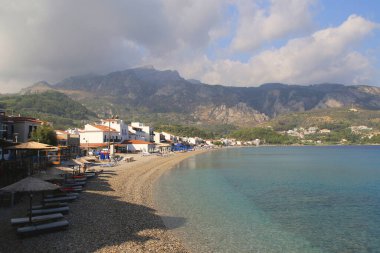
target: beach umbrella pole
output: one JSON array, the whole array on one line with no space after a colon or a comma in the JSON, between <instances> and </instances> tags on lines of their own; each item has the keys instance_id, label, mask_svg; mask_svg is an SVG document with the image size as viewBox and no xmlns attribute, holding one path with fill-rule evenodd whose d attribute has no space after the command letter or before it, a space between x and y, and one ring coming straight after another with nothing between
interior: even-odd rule
<instances>
[{"instance_id":1,"label":"beach umbrella pole","mask_svg":"<svg viewBox=\"0 0 380 253\"><path fill-rule=\"evenodd\" d=\"M29 213L29 222L32 223L32 202L33 194L31 193L29 193L30 200Z\"/></svg>"}]
</instances>

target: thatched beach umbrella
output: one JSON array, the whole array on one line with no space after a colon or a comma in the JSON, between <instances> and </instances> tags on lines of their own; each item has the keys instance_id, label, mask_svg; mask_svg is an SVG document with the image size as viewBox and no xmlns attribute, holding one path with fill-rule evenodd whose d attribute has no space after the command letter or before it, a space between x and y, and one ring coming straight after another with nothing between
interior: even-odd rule
<instances>
[{"instance_id":1,"label":"thatched beach umbrella","mask_svg":"<svg viewBox=\"0 0 380 253\"><path fill-rule=\"evenodd\" d=\"M62 180L63 178L60 174L46 173L40 173L42 172L38 173L31 176L45 181L56 180Z\"/></svg>"},{"instance_id":2,"label":"thatched beach umbrella","mask_svg":"<svg viewBox=\"0 0 380 253\"><path fill-rule=\"evenodd\" d=\"M13 146L7 148L7 149L24 150L50 150L57 149L57 147L50 145L33 141L31 141L29 142L23 143Z\"/></svg>"},{"instance_id":3,"label":"thatched beach umbrella","mask_svg":"<svg viewBox=\"0 0 380 253\"><path fill-rule=\"evenodd\" d=\"M80 167L84 164L76 159L71 159L69 160L64 162L63 165L66 166L70 167L73 171L73 174L75 174L74 171L75 173L75 169L77 166L79 173L80 171Z\"/></svg>"},{"instance_id":4,"label":"thatched beach umbrella","mask_svg":"<svg viewBox=\"0 0 380 253\"><path fill-rule=\"evenodd\" d=\"M13 184L7 186L1 189L0 190L0 191L11 192L29 192L30 202L29 222L31 222L32 218L32 203L33 193L36 192L40 192L54 190L59 189L60 187L56 185L34 177L27 177Z\"/></svg>"},{"instance_id":5,"label":"thatched beach umbrella","mask_svg":"<svg viewBox=\"0 0 380 253\"><path fill-rule=\"evenodd\" d=\"M50 145L33 141L28 141L30 142L23 143L13 146L7 148L7 149L16 150L33 150L37 151L38 163L40 162L40 151L43 150L53 150L57 149L57 147Z\"/></svg>"}]
</instances>

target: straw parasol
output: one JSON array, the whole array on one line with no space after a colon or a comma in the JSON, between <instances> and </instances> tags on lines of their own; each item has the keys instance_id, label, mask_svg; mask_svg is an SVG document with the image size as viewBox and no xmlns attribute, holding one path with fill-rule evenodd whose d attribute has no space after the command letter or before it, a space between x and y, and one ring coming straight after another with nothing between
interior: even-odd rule
<instances>
[{"instance_id":1,"label":"straw parasol","mask_svg":"<svg viewBox=\"0 0 380 253\"><path fill-rule=\"evenodd\" d=\"M80 168L84 164L76 159L71 159L69 160L64 162L62 165L70 167L72 169L73 175L75 172L75 168L77 167L79 172L80 172Z\"/></svg>"},{"instance_id":2,"label":"straw parasol","mask_svg":"<svg viewBox=\"0 0 380 253\"><path fill-rule=\"evenodd\" d=\"M0 191L11 192L29 192L30 202L29 222L31 222L32 216L32 201L33 193L36 192L40 192L54 190L55 190L61 187L56 185L42 180L34 177L28 177L23 179L13 184L7 186L1 189L0 190Z\"/></svg>"},{"instance_id":3,"label":"straw parasol","mask_svg":"<svg viewBox=\"0 0 380 253\"><path fill-rule=\"evenodd\" d=\"M60 174L48 173L43 173L39 172L41 173L35 174L34 173L33 177L44 180L44 181L55 180L63 179L63 178Z\"/></svg>"},{"instance_id":4,"label":"straw parasol","mask_svg":"<svg viewBox=\"0 0 380 253\"><path fill-rule=\"evenodd\" d=\"M7 149L24 150L48 150L57 149L57 147L50 145L33 141L31 141L29 142L23 143L13 146L7 148Z\"/></svg>"},{"instance_id":5,"label":"straw parasol","mask_svg":"<svg viewBox=\"0 0 380 253\"><path fill-rule=\"evenodd\" d=\"M36 150L39 152L37 153L38 159L38 164L40 161L40 151L43 150L56 150L57 148L57 147L50 145L38 142L32 141L28 141L30 142L23 143L13 146L7 148L7 149L18 150Z\"/></svg>"}]
</instances>

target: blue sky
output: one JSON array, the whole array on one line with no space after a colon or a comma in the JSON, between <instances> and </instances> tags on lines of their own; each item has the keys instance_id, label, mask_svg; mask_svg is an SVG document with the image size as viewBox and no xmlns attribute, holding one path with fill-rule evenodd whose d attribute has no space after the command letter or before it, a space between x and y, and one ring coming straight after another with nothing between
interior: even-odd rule
<instances>
[{"instance_id":1,"label":"blue sky","mask_svg":"<svg viewBox=\"0 0 380 253\"><path fill-rule=\"evenodd\" d=\"M374 0L199 0L104 1L100 0L37 0L33 1L13 0L0 0L0 93L15 92L38 81L43 80L53 83L70 76L92 73L105 74L110 72L139 66L152 65L159 70L170 69L177 70L185 78L198 79L205 83L238 86L256 86L269 82L278 82L304 85L330 82L351 85L380 85L380 1Z\"/></svg>"},{"instance_id":2,"label":"blue sky","mask_svg":"<svg viewBox=\"0 0 380 253\"><path fill-rule=\"evenodd\" d=\"M319 11L316 19L320 25L321 28L331 26L336 26L343 22L349 15L355 14L373 22L380 24L380 1L372 0L332 0L324 0L320 2L321 6L321 10ZM361 51L367 50L372 48L379 50L380 35L379 31L374 32L374 36L364 43L362 45Z\"/></svg>"}]
</instances>

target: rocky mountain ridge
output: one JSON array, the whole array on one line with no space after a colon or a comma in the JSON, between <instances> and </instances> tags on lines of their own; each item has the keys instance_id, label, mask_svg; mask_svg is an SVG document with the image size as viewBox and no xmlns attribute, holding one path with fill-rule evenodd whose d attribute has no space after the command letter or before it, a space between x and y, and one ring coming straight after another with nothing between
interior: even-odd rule
<instances>
[{"instance_id":1,"label":"rocky mountain ridge","mask_svg":"<svg viewBox=\"0 0 380 253\"><path fill-rule=\"evenodd\" d=\"M40 82L22 91L23 94L54 90L64 93L99 114L117 114L123 117L130 117L130 115L139 115L160 114L164 120L188 119L187 123L212 124L231 124L239 126L252 126L285 113L307 111L326 108L338 108L354 106L367 109L380 109L380 88L372 86L347 86L340 84L319 84L306 86L290 85L277 83L265 84L258 87L231 87L219 85L209 85L193 80L187 80L181 77L177 71L168 70L162 71L150 67L130 69L110 73L106 75L86 75L67 78L53 85L44 82ZM167 119L165 115L171 115Z\"/></svg>"}]
</instances>

